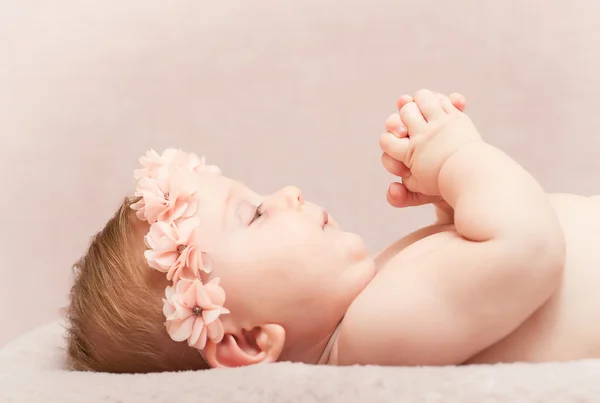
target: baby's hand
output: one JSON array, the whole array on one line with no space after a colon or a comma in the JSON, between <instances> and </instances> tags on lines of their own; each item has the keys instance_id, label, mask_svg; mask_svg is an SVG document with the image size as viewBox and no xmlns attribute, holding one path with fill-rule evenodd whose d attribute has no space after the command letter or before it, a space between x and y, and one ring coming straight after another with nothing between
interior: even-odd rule
<instances>
[{"instance_id":1,"label":"baby's hand","mask_svg":"<svg viewBox=\"0 0 600 403\"><path fill-rule=\"evenodd\" d=\"M382 155L382 164L387 171L402 178L403 183L395 182L390 185L387 193L387 197L389 204L395 207L403 207L420 205L433 203L438 207L445 211L444 207L445 203L438 195L428 195L415 191L411 191L412 187L407 188L404 184L411 181L411 170L403 163L406 159L404 147L399 150L398 146L403 144L397 140L409 137L408 129L397 112L388 117L385 124L386 132L380 137L380 145L384 152ZM466 108L466 101L463 95L455 93L450 95L450 101L453 106L461 112ZM414 101L412 97L408 95L402 95L397 102L397 106L400 111L408 104ZM437 94L440 100L447 97Z\"/></svg>"}]
</instances>

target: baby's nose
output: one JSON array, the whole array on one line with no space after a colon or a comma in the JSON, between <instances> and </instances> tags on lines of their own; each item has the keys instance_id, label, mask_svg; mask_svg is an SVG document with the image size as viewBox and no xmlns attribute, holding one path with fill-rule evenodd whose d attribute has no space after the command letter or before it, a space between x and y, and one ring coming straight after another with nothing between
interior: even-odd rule
<instances>
[{"instance_id":1,"label":"baby's nose","mask_svg":"<svg viewBox=\"0 0 600 403\"><path fill-rule=\"evenodd\" d=\"M274 198L277 205L284 208L299 209L303 205L304 201L301 192L297 187L293 186L287 186L282 189L276 193Z\"/></svg>"}]
</instances>

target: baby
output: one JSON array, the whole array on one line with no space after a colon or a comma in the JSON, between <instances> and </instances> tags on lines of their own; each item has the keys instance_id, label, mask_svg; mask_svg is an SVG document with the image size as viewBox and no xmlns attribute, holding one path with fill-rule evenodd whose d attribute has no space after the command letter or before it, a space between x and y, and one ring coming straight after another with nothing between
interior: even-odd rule
<instances>
[{"instance_id":1,"label":"baby","mask_svg":"<svg viewBox=\"0 0 600 403\"><path fill-rule=\"evenodd\" d=\"M600 312L597 289L600 279L600 204L597 199L571 195L550 195L510 157L483 141L469 118L462 112L465 104L461 96L448 97L425 90L398 100L399 113L389 117L381 141L383 167L403 180L390 186L387 197L391 206L404 207L432 203L437 207L438 222L402 238L372 259L359 235L343 231L324 209L304 200L298 188L288 186L266 197L227 177L192 154L167 149L161 156L151 150L141 160L135 197L124 201L116 214L94 238L85 256L77 264L69 311L68 353L74 369L114 372L148 372L242 366L280 361L338 365L364 364L387 365L442 365L523 361L536 362L600 357Z\"/></svg>"}]
</instances>

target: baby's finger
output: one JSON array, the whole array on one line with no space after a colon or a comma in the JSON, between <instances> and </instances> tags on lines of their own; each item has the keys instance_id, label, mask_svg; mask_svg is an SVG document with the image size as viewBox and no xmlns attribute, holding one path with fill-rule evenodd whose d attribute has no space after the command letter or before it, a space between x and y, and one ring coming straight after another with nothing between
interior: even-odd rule
<instances>
[{"instance_id":1,"label":"baby's finger","mask_svg":"<svg viewBox=\"0 0 600 403\"><path fill-rule=\"evenodd\" d=\"M391 206L400 208L407 207L418 206L433 203L440 201L441 198L436 196L427 196L422 194L409 191L403 183L395 182L389 185L386 197L388 202Z\"/></svg>"},{"instance_id":2,"label":"baby's finger","mask_svg":"<svg viewBox=\"0 0 600 403\"><path fill-rule=\"evenodd\" d=\"M466 99L462 94L454 93L449 96L440 93L436 93L437 96L441 103L446 113L449 113L449 110L451 110L463 112L466 107Z\"/></svg>"},{"instance_id":3,"label":"baby's finger","mask_svg":"<svg viewBox=\"0 0 600 403\"><path fill-rule=\"evenodd\" d=\"M408 103L413 102L413 97L409 95L401 95L398 99L396 103L398 111L399 110L401 110L403 106L407 104Z\"/></svg>"},{"instance_id":4,"label":"baby's finger","mask_svg":"<svg viewBox=\"0 0 600 403\"><path fill-rule=\"evenodd\" d=\"M453 93L449 95L449 97L451 101L454 106L455 107L462 112L466 109L467 103L465 96L459 93Z\"/></svg>"},{"instance_id":5,"label":"baby's finger","mask_svg":"<svg viewBox=\"0 0 600 403\"><path fill-rule=\"evenodd\" d=\"M399 138L395 135L391 133L384 133L380 136L379 143L380 147L384 153L388 154L390 157L406 164L407 163L406 159L410 154L410 149L411 145L410 141L408 137Z\"/></svg>"},{"instance_id":6,"label":"baby's finger","mask_svg":"<svg viewBox=\"0 0 600 403\"><path fill-rule=\"evenodd\" d=\"M387 171L395 176L402 177L410 175L410 171L406 165L402 162L395 159L386 153L383 153L381 157L382 164Z\"/></svg>"},{"instance_id":7,"label":"baby's finger","mask_svg":"<svg viewBox=\"0 0 600 403\"><path fill-rule=\"evenodd\" d=\"M449 95L449 97L455 107L463 113L466 108L467 102L464 95L459 93L453 93ZM396 103L399 111L405 104L413 101L413 98L409 95L401 95Z\"/></svg>"},{"instance_id":8,"label":"baby's finger","mask_svg":"<svg viewBox=\"0 0 600 403\"><path fill-rule=\"evenodd\" d=\"M395 134L398 137L407 137L408 133L407 129L404 125L398 113L394 113L389 116L386 120L385 124L385 128L387 132Z\"/></svg>"}]
</instances>

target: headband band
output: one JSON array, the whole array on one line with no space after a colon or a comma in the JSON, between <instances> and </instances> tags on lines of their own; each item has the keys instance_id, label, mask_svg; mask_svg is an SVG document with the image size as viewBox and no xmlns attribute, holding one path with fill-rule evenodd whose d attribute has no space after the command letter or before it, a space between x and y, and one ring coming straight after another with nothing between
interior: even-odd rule
<instances>
[{"instance_id":1,"label":"headband band","mask_svg":"<svg viewBox=\"0 0 600 403\"><path fill-rule=\"evenodd\" d=\"M210 274L212 268L201 249L198 234L201 223L197 215L198 205L199 173L221 174L216 166L206 165L205 160L194 154L174 149L168 149L159 155L155 150L150 150L138 160L143 167L135 171L134 175L137 182L135 196L141 198L131 206L138 218L149 223L151 228L144 238L147 249L143 254L150 268L166 274L166 278L173 283L166 287L163 309L166 329L171 339L177 342L187 341L188 345L199 350L205 349L207 342L218 343L223 340L224 328L219 315L231 313L223 305L226 298L224 290L219 284L219 278L215 278L203 284L201 273Z\"/></svg>"}]
</instances>

